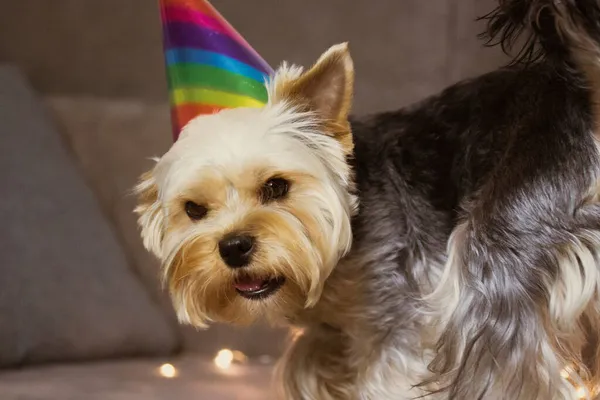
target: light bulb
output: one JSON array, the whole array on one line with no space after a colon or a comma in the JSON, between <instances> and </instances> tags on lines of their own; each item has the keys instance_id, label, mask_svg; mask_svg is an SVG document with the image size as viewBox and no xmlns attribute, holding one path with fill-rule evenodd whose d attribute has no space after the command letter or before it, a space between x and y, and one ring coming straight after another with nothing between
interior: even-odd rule
<instances>
[{"instance_id":1,"label":"light bulb","mask_svg":"<svg viewBox=\"0 0 600 400\"><path fill-rule=\"evenodd\" d=\"M229 369L234 359L234 354L231 350L227 349L221 349L217 354L214 359L214 363L219 369L223 369L224 370Z\"/></svg>"},{"instance_id":2,"label":"light bulb","mask_svg":"<svg viewBox=\"0 0 600 400\"><path fill-rule=\"evenodd\" d=\"M587 391L585 387L579 387L576 392L577 396L581 399L584 399L588 397Z\"/></svg>"},{"instance_id":3,"label":"light bulb","mask_svg":"<svg viewBox=\"0 0 600 400\"><path fill-rule=\"evenodd\" d=\"M261 355L258 359L259 363L266 365L270 364L273 362L273 358L269 355Z\"/></svg>"},{"instance_id":4,"label":"light bulb","mask_svg":"<svg viewBox=\"0 0 600 400\"><path fill-rule=\"evenodd\" d=\"M243 353L240 351L234 350L233 352L232 350L233 360L234 361L238 363L245 363L247 360L247 356Z\"/></svg>"},{"instance_id":5,"label":"light bulb","mask_svg":"<svg viewBox=\"0 0 600 400\"><path fill-rule=\"evenodd\" d=\"M160 366L159 371L160 375L166 378L173 378L177 376L177 369L171 364L167 363Z\"/></svg>"}]
</instances>

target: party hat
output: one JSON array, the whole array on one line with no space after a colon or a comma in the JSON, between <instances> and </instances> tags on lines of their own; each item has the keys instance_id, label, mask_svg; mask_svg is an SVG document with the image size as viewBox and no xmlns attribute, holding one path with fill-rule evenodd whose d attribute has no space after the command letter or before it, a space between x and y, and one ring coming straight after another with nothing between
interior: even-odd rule
<instances>
[{"instance_id":1,"label":"party hat","mask_svg":"<svg viewBox=\"0 0 600 400\"><path fill-rule=\"evenodd\" d=\"M228 22L206 0L160 0L164 42L165 59L171 107L174 141L178 138L180 131L190 120L199 115L215 113L225 108L244 107L262 107L267 101L267 93L264 81L273 70Z\"/></svg>"}]
</instances>

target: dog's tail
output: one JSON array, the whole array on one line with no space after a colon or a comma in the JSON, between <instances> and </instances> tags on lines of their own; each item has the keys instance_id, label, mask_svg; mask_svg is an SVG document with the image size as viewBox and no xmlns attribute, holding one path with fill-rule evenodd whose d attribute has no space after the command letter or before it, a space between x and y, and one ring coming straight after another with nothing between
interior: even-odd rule
<instances>
[{"instance_id":1,"label":"dog's tail","mask_svg":"<svg viewBox=\"0 0 600 400\"><path fill-rule=\"evenodd\" d=\"M481 35L487 39L487 45L494 45L499 44L507 54L518 45L523 45L513 59L515 63L527 63L536 61L541 58L550 59L559 63L573 64L580 67L584 64L588 67L591 62L600 65L600 0L498 0L498 7L489 14L483 17L488 22L487 30Z\"/></svg>"}]
</instances>

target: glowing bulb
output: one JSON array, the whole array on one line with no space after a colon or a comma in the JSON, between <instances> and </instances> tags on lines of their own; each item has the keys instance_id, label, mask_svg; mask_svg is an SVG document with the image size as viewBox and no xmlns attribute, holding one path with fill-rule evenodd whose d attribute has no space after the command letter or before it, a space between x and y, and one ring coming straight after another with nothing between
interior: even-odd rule
<instances>
[{"instance_id":1,"label":"glowing bulb","mask_svg":"<svg viewBox=\"0 0 600 400\"><path fill-rule=\"evenodd\" d=\"M247 356L243 353L240 351L232 351L233 359L233 361L240 363L245 363L247 360Z\"/></svg>"},{"instance_id":2,"label":"glowing bulb","mask_svg":"<svg viewBox=\"0 0 600 400\"><path fill-rule=\"evenodd\" d=\"M292 342L294 342L299 338L301 337L304 332L304 329L300 327L294 327L290 328L290 334Z\"/></svg>"},{"instance_id":3,"label":"glowing bulb","mask_svg":"<svg viewBox=\"0 0 600 400\"><path fill-rule=\"evenodd\" d=\"M227 349L223 349L219 351L214 359L214 363L219 369L223 369L224 370L229 369L234 359L234 354L231 350Z\"/></svg>"},{"instance_id":4,"label":"glowing bulb","mask_svg":"<svg viewBox=\"0 0 600 400\"><path fill-rule=\"evenodd\" d=\"M586 388L584 387L579 387L576 392L577 396L581 399L584 399L588 397Z\"/></svg>"},{"instance_id":5,"label":"glowing bulb","mask_svg":"<svg viewBox=\"0 0 600 400\"><path fill-rule=\"evenodd\" d=\"M266 365L271 364L273 361L272 357L268 355L261 355L258 359L259 363Z\"/></svg>"},{"instance_id":6,"label":"glowing bulb","mask_svg":"<svg viewBox=\"0 0 600 400\"><path fill-rule=\"evenodd\" d=\"M159 371L160 375L166 378L173 378L177 376L177 369L171 364L166 363L160 366Z\"/></svg>"}]
</instances>

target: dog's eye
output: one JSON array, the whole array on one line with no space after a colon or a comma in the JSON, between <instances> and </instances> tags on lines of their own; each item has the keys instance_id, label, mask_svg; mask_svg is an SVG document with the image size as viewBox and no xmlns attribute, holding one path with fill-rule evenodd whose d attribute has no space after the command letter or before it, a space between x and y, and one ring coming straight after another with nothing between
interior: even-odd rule
<instances>
[{"instance_id":1,"label":"dog's eye","mask_svg":"<svg viewBox=\"0 0 600 400\"><path fill-rule=\"evenodd\" d=\"M190 219L195 220L199 220L203 218L204 218L207 213L207 211L206 207L197 204L191 201L187 201L185 204L185 210Z\"/></svg>"},{"instance_id":2,"label":"dog's eye","mask_svg":"<svg viewBox=\"0 0 600 400\"><path fill-rule=\"evenodd\" d=\"M289 187L289 182L282 178L272 178L267 181L263 186L261 190L261 199L266 202L267 201L279 199L284 197L288 193Z\"/></svg>"}]
</instances>

